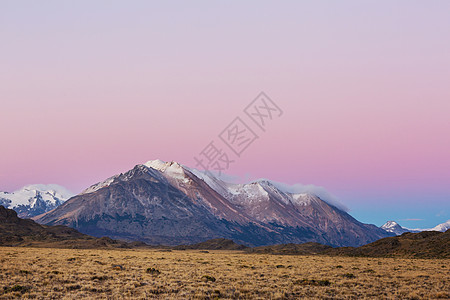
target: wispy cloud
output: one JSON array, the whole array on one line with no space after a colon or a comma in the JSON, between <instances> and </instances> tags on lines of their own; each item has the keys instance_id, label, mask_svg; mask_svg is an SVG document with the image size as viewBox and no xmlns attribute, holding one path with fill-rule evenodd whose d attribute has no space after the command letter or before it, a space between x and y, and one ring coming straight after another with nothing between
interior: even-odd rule
<instances>
[{"instance_id":1,"label":"wispy cloud","mask_svg":"<svg viewBox=\"0 0 450 300\"><path fill-rule=\"evenodd\" d=\"M448 214L443 210L442 210L435 215L438 217L445 216Z\"/></svg>"},{"instance_id":2,"label":"wispy cloud","mask_svg":"<svg viewBox=\"0 0 450 300\"><path fill-rule=\"evenodd\" d=\"M415 218L409 218L405 219L401 219L401 221L422 221L425 219Z\"/></svg>"}]
</instances>

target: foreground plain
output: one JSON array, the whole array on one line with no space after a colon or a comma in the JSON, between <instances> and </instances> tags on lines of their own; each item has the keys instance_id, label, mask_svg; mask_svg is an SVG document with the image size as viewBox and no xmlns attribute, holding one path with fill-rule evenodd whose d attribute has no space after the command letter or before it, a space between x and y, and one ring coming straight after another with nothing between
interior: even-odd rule
<instances>
[{"instance_id":1,"label":"foreground plain","mask_svg":"<svg viewBox=\"0 0 450 300\"><path fill-rule=\"evenodd\" d=\"M28 298L41 299L106 299L128 298L133 299L215 299L219 298L250 299L294 299L298 298L343 299L450 299L449 283L450 271L450 260L446 259L355 258L349 257L272 255L264 254L249 254L238 251L210 251L188 250L182 251L134 249L130 250L81 250L15 247L0 247L0 299Z\"/></svg>"}]
</instances>

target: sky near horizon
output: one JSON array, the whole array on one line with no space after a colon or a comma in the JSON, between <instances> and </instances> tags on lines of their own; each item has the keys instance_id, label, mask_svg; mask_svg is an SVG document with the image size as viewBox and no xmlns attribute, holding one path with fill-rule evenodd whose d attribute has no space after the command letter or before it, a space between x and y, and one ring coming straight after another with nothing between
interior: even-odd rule
<instances>
[{"instance_id":1,"label":"sky near horizon","mask_svg":"<svg viewBox=\"0 0 450 300\"><path fill-rule=\"evenodd\" d=\"M389 219L411 228L432 227L450 218L450 2L446 1L189 1L15 1L0 1L0 108L0 190L12 191L31 183L57 183L76 193L97 182L150 160L176 161L191 167L197 166L194 158L212 141L220 142L219 134L238 116L259 136L239 157L230 155L234 161L225 172L245 179L266 178L290 184L312 184L324 187L350 209L350 213L360 221L381 225ZM263 90L284 113L267 122L264 132L244 114L244 110Z\"/></svg>"}]
</instances>

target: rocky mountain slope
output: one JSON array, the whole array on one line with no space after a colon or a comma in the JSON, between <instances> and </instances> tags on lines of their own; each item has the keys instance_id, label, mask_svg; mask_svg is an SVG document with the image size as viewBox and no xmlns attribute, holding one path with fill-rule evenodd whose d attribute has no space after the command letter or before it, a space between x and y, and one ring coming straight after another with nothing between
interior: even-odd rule
<instances>
[{"instance_id":1,"label":"rocky mountain slope","mask_svg":"<svg viewBox=\"0 0 450 300\"><path fill-rule=\"evenodd\" d=\"M214 177L183 166L175 162L151 161L142 165L138 165L128 172L114 176L85 190L56 209L36 218L39 223L54 225L60 224L75 228L86 234L157 244L175 245L196 243L215 238L227 238L249 246L254 246L287 243L317 242L334 246L360 246L392 234L372 225L360 223L344 211L312 194L295 194L284 191L266 180L252 182L248 184L233 184L222 181Z\"/></svg>"},{"instance_id":2,"label":"rocky mountain slope","mask_svg":"<svg viewBox=\"0 0 450 300\"><path fill-rule=\"evenodd\" d=\"M0 192L0 204L7 208L15 210L20 217L27 218L33 217L49 211L56 208L73 195L64 188L58 185L41 185L28 185L19 190L12 193L4 192Z\"/></svg>"}]
</instances>

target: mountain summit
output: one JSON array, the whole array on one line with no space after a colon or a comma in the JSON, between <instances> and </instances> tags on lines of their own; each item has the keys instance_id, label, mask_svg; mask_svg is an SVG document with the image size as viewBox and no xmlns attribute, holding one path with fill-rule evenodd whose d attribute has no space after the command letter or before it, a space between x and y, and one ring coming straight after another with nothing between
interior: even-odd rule
<instances>
[{"instance_id":1,"label":"mountain summit","mask_svg":"<svg viewBox=\"0 0 450 300\"><path fill-rule=\"evenodd\" d=\"M410 230L402 227L397 222L393 221L387 221L385 224L380 227L382 229L388 232L393 233L396 235L400 235L406 232L410 232Z\"/></svg>"},{"instance_id":2,"label":"mountain summit","mask_svg":"<svg viewBox=\"0 0 450 300\"><path fill-rule=\"evenodd\" d=\"M227 238L249 246L267 245L281 243L294 243L317 242L334 246L359 246L393 234L372 225L360 223L344 211L312 194L305 193L295 194L283 190L266 180L255 181L247 184L236 184L225 182L210 174L186 167L175 162L166 162L155 160L137 166L125 173L116 175L90 187L77 196L73 197L56 209L37 218L38 222L51 225L59 224L73 227L86 234L129 240L137 240L152 244L164 244L171 245L202 242L214 238Z\"/></svg>"}]
</instances>

